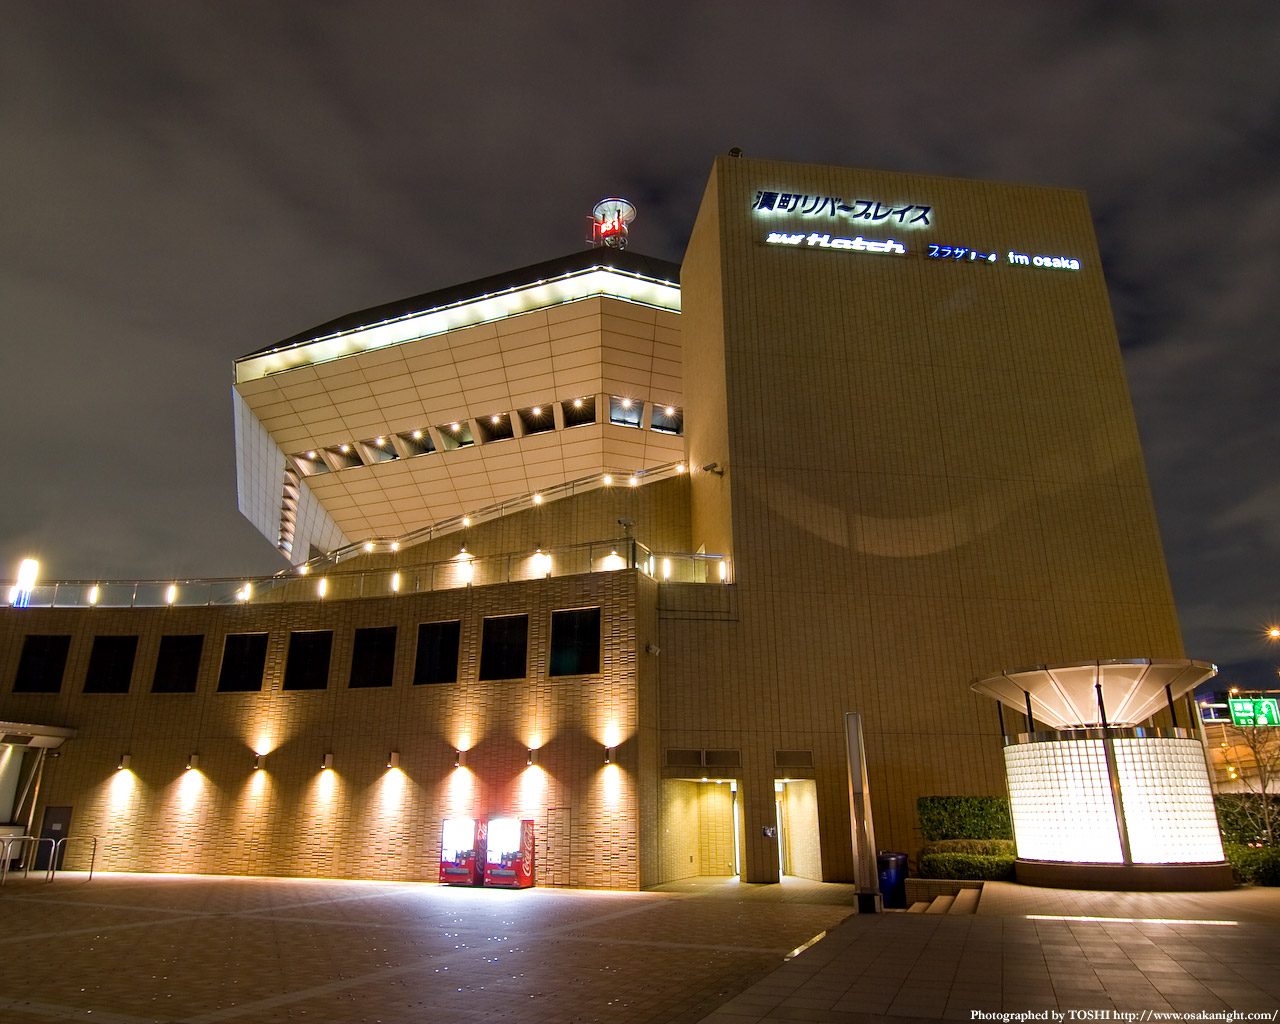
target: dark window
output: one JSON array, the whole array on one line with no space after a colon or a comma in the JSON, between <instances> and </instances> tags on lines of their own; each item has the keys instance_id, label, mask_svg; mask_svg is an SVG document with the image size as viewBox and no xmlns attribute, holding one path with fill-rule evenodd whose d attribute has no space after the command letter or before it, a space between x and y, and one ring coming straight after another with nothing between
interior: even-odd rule
<instances>
[{"instance_id":1,"label":"dark window","mask_svg":"<svg viewBox=\"0 0 1280 1024\"><path fill-rule=\"evenodd\" d=\"M327 687L333 631L301 631L290 634L283 686L283 690L321 690Z\"/></svg>"},{"instance_id":2,"label":"dark window","mask_svg":"<svg viewBox=\"0 0 1280 1024\"><path fill-rule=\"evenodd\" d=\"M415 666L414 685L448 683L457 682L460 629L460 621L423 623L419 625Z\"/></svg>"},{"instance_id":3,"label":"dark window","mask_svg":"<svg viewBox=\"0 0 1280 1024\"><path fill-rule=\"evenodd\" d=\"M549 665L549 676L555 676L595 674L599 672L600 654L601 621L599 608L553 611L551 619L551 645Z\"/></svg>"},{"instance_id":4,"label":"dark window","mask_svg":"<svg viewBox=\"0 0 1280 1024\"><path fill-rule=\"evenodd\" d=\"M569 427L580 425L591 424L595 422L595 398L593 396L566 401L561 403L564 426Z\"/></svg>"},{"instance_id":5,"label":"dark window","mask_svg":"<svg viewBox=\"0 0 1280 1024\"><path fill-rule=\"evenodd\" d=\"M491 680L524 678L527 673L527 650L528 616L523 614L485 618L483 624L479 680Z\"/></svg>"},{"instance_id":6,"label":"dark window","mask_svg":"<svg viewBox=\"0 0 1280 1024\"><path fill-rule=\"evenodd\" d=\"M661 432L680 435L683 431L683 410L678 407L657 404L652 407L651 426L653 430Z\"/></svg>"},{"instance_id":7,"label":"dark window","mask_svg":"<svg viewBox=\"0 0 1280 1024\"><path fill-rule=\"evenodd\" d=\"M628 397L610 396L610 424L634 427L638 428L642 426L643 416L643 402Z\"/></svg>"},{"instance_id":8,"label":"dark window","mask_svg":"<svg viewBox=\"0 0 1280 1024\"><path fill-rule=\"evenodd\" d=\"M245 692L261 690L267 650L268 633L248 633L244 634L228 634L225 639L223 658L219 677L218 692Z\"/></svg>"},{"instance_id":9,"label":"dark window","mask_svg":"<svg viewBox=\"0 0 1280 1024\"><path fill-rule=\"evenodd\" d=\"M152 693L195 693L204 639L203 635L166 635L161 637L160 646L152 686Z\"/></svg>"},{"instance_id":10,"label":"dark window","mask_svg":"<svg viewBox=\"0 0 1280 1024\"><path fill-rule=\"evenodd\" d=\"M83 689L84 693L128 693L138 640L136 636L96 636L93 643Z\"/></svg>"},{"instance_id":11,"label":"dark window","mask_svg":"<svg viewBox=\"0 0 1280 1024\"><path fill-rule=\"evenodd\" d=\"M356 629L355 633L349 687L354 688L391 686L395 660L396 626Z\"/></svg>"},{"instance_id":12,"label":"dark window","mask_svg":"<svg viewBox=\"0 0 1280 1024\"><path fill-rule=\"evenodd\" d=\"M14 693L59 693L69 649L70 635L29 635L25 639L13 688Z\"/></svg>"}]
</instances>

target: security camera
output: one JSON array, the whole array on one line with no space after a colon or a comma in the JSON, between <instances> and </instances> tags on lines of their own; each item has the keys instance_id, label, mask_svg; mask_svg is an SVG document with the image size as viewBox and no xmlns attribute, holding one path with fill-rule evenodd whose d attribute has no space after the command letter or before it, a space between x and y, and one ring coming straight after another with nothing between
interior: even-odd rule
<instances>
[{"instance_id":1,"label":"security camera","mask_svg":"<svg viewBox=\"0 0 1280 1024\"><path fill-rule=\"evenodd\" d=\"M645 652L655 656L660 654L660 648L651 642L645 644Z\"/></svg>"},{"instance_id":2,"label":"security camera","mask_svg":"<svg viewBox=\"0 0 1280 1024\"><path fill-rule=\"evenodd\" d=\"M625 517L617 519L617 524L627 531L631 530L634 526L634 520Z\"/></svg>"}]
</instances>

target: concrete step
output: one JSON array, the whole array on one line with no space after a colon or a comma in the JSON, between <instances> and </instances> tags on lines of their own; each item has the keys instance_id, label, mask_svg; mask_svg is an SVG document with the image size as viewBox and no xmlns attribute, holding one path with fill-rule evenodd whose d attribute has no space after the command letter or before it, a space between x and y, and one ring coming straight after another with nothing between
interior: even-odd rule
<instances>
[{"instance_id":1,"label":"concrete step","mask_svg":"<svg viewBox=\"0 0 1280 1024\"><path fill-rule=\"evenodd\" d=\"M955 899L953 895L941 895L934 898L924 913L931 914L944 914L949 912L951 906Z\"/></svg>"},{"instance_id":2,"label":"concrete step","mask_svg":"<svg viewBox=\"0 0 1280 1024\"><path fill-rule=\"evenodd\" d=\"M929 905L928 901L919 901L911 904L907 909L907 913L925 913Z\"/></svg>"},{"instance_id":3,"label":"concrete step","mask_svg":"<svg viewBox=\"0 0 1280 1024\"><path fill-rule=\"evenodd\" d=\"M976 913L981 893L980 889L962 889L954 898L952 905L947 912L951 914L967 914L971 915Z\"/></svg>"}]
</instances>

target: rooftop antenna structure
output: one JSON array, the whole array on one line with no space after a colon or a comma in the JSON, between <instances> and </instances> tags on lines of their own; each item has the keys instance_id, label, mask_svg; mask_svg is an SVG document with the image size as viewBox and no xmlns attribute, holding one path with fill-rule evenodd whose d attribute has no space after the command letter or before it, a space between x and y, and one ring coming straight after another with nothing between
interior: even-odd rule
<instances>
[{"instance_id":1,"label":"rooftop antenna structure","mask_svg":"<svg viewBox=\"0 0 1280 1024\"><path fill-rule=\"evenodd\" d=\"M597 203L593 210L592 219L592 236L589 241L591 245L620 249L626 248L628 241L628 226L636 217L636 207L627 200L619 198L606 198Z\"/></svg>"}]
</instances>

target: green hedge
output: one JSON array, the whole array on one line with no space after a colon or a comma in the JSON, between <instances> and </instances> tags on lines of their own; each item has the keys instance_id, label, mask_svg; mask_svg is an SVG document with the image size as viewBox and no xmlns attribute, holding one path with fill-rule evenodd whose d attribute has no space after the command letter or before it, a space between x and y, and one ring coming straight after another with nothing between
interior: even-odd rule
<instances>
[{"instance_id":1,"label":"green hedge","mask_svg":"<svg viewBox=\"0 0 1280 1024\"><path fill-rule=\"evenodd\" d=\"M1014 841L1006 839L952 839L933 842L926 845L922 852L926 854L933 853L949 853L972 854L988 856L1014 856L1016 852Z\"/></svg>"},{"instance_id":2,"label":"green hedge","mask_svg":"<svg viewBox=\"0 0 1280 1024\"><path fill-rule=\"evenodd\" d=\"M1265 840L1262 825L1263 818L1262 807L1263 795L1254 793L1218 794L1214 799L1223 842L1229 844L1246 844ZM1270 802L1273 833L1280 827L1280 795L1272 794L1265 798Z\"/></svg>"},{"instance_id":3,"label":"green hedge","mask_svg":"<svg viewBox=\"0 0 1280 1024\"><path fill-rule=\"evenodd\" d=\"M929 842L960 839L990 840L995 839L1012 839L1011 822L1007 798L984 796L926 796L917 799L917 814L924 839Z\"/></svg>"},{"instance_id":4,"label":"green hedge","mask_svg":"<svg viewBox=\"0 0 1280 1024\"><path fill-rule=\"evenodd\" d=\"M994 855L954 852L927 852L921 854L919 861L919 873L922 878L974 880L1013 881L1015 876L1015 857L1012 853L1005 855Z\"/></svg>"},{"instance_id":5,"label":"green hedge","mask_svg":"<svg viewBox=\"0 0 1280 1024\"><path fill-rule=\"evenodd\" d=\"M1253 847L1236 843L1226 843L1224 847L1225 854L1232 867L1235 878L1239 883L1266 886L1280 886L1280 848L1270 847Z\"/></svg>"}]
</instances>

